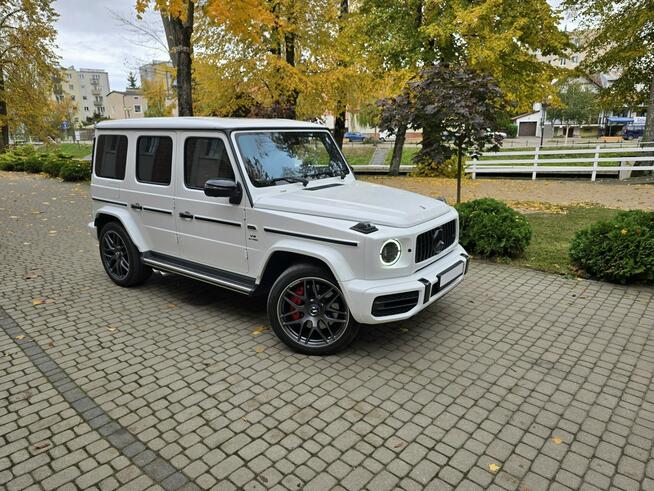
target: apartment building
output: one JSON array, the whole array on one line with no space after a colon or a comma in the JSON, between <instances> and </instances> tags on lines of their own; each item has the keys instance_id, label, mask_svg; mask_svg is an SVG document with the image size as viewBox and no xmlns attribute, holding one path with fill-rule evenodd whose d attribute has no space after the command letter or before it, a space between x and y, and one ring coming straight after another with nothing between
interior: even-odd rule
<instances>
[{"instance_id":1,"label":"apartment building","mask_svg":"<svg viewBox=\"0 0 654 491\"><path fill-rule=\"evenodd\" d=\"M174 69L172 63L169 61L163 61L153 60L152 62L139 67L139 73L142 86L149 82L163 83L167 93L172 94L174 82Z\"/></svg>"},{"instance_id":2,"label":"apartment building","mask_svg":"<svg viewBox=\"0 0 654 491\"><path fill-rule=\"evenodd\" d=\"M95 115L106 116L106 103L105 96L110 92L109 79L108 74L105 70L97 69L87 69L85 68L77 69L73 66L66 68L62 68L59 78L55 81L54 96L58 100L66 96L70 96L76 107L76 112L72 119L76 123L84 123L88 118L92 118Z\"/></svg>"},{"instance_id":3,"label":"apartment building","mask_svg":"<svg viewBox=\"0 0 654 491\"><path fill-rule=\"evenodd\" d=\"M127 88L125 91L112 91L107 94L106 99L106 107L107 111L106 115L111 119L124 119L143 118L147 109L147 101L143 96L143 92L140 88L134 89Z\"/></svg>"}]
</instances>

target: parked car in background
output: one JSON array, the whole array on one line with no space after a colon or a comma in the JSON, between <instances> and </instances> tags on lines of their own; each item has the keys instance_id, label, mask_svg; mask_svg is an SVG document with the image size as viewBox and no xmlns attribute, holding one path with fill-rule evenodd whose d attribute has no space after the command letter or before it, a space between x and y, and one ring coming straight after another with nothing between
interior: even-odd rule
<instances>
[{"instance_id":1,"label":"parked car in background","mask_svg":"<svg viewBox=\"0 0 654 491\"><path fill-rule=\"evenodd\" d=\"M460 284L467 270L469 257L459 243L459 213L447 203L418 194L357 180L327 129L320 125L290 120L201 118L147 118L98 122L96 129L91 186L94 219L89 225L99 240L100 257L107 275L116 284L126 287L141 284L156 270L182 275L248 295L267 295L267 312L274 332L286 345L304 354L327 355L345 348L355 337L361 324L378 324L411 318ZM223 314L215 311L218 322Z\"/></svg>"},{"instance_id":2,"label":"parked car in background","mask_svg":"<svg viewBox=\"0 0 654 491\"><path fill-rule=\"evenodd\" d=\"M644 133L645 125L643 124L628 124L623 128L622 132L622 136L624 140L629 140L633 139L642 138Z\"/></svg>"},{"instance_id":3,"label":"parked car in background","mask_svg":"<svg viewBox=\"0 0 654 491\"><path fill-rule=\"evenodd\" d=\"M393 133L386 131L381 131L379 134L379 140L383 142L394 142L396 139L396 135Z\"/></svg>"},{"instance_id":4,"label":"parked car in background","mask_svg":"<svg viewBox=\"0 0 654 491\"><path fill-rule=\"evenodd\" d=\"M344 136L344 138L351 142L363 142L366 138L362 133L358 132L346 132Z\"/></svg>"}]
</instances>

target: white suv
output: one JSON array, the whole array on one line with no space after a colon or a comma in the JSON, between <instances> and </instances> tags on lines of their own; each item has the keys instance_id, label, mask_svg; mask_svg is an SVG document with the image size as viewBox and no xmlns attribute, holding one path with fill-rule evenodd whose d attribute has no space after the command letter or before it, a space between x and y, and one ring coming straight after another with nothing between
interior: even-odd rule
<instances>
[{"instance_id":1,"label":"white suv","mask_svg":"<svg viewBox=\"0 0 654 491\"><path fill-rule=\"evenodd\" d=\"M144 282L154 270L180 274L249 295L268 293L267 308L271 325L279 338L293 349L308 354L331 354L348 345L357 334L359 323L374 324L409 318L459 284L467 270L468 256L458 242L458 213L444 202L397 189L357 181L329 132L323 126L298 121L206 118L149 118L100 122L96 128L91 189L94 221L89 225L97 232L102 263L109 277L120 286L132 286Z\"/></svg>"}]
</instances>

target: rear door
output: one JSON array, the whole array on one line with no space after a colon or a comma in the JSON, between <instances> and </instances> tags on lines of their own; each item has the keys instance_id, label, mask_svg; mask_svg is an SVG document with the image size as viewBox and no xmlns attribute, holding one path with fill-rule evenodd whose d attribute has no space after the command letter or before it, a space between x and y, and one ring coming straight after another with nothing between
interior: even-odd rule
<instances>
[{"instance_id":1,"label":"rear door","mask_svg":"<svg viewBox=\"0 0 654 491\"><path fill-rule=\"evenodd\" d=\"M237 174L234 164L234 159L225 135L218 132L188 132L179 134L179 148L183 149L179 160L180 164L176 176L177 189L176 194L176 217L181 257L186 260L225 271L244 274L248 271L245 237L244 219L245 213L245 196L239 204L229 204L229 198L211 197L205 195L203 189L206 181L214 178L235 180Z\"/></svg>"},{"instance_id":2,"label":"rear door","mask_svg":"<svg viewBox=\"0 0 654 491\"><path fill-rule=\"evenodd\" d=\"M130 212L144 236L150 250L177 257L179 253L175 225L174 183L172 177L176 151L175 144L176 134L172 132L160 131L130 134L130 147L128 167L132 171L127 174L121 195L127 202Z\"/></svg>"}]
</instances>

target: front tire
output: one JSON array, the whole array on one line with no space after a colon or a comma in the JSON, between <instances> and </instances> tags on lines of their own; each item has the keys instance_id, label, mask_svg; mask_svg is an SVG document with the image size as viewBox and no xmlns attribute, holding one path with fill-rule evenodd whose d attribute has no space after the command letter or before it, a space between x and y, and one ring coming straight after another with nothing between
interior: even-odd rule
<instances>
[{"instance_id":1,"label":"front tire","mask_svg":"<svg viewBox=\"0 0 654 491\"><path fill-rule=\"evenodd\" d=\"M358 333L359 326L351 315L343 294L337 282L329 272L318 266L307 264L299 264L289 268L275 281L268 296L267 309L270 322L275 333L284 343L297 352L309 355L327 355L339 352L351 343Z\"/></svg>"},{"instance_id":2,"label":"front tire","mask_svg":"<svg viewBox=\"0 0 654 491\"><path fill-rule=\"evenodd\" d=\"M139 252L122 225L116 222L108 222L101 230L99 236L99 245L101 260L104 268L107 274L113 282L120 286L127 287L134 286L142 283L149 278L152 273L152 269L141 262Z\"/></svg>"}]
</instances>

